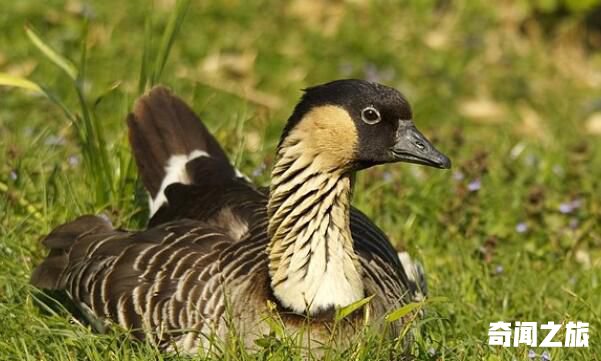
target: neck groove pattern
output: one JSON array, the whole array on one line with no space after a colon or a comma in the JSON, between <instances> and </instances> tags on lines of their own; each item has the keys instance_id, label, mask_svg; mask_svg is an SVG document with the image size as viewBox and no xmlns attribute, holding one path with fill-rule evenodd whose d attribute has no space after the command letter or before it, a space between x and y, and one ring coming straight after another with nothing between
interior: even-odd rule
<instances>
[{"instance_id":1,"label":"neck groove pattern","mask_svg":"<svg viewBox=\"0 0 601 361\"><path fill-rule=\"evenodd\" d=\"M351 174L343 170L324 167L319 154L312 154L303 147L303 142L299 141L292 144L283 143L278 152L278 158L272 172L270 195L268 204L269 268L272 290L282 305L298 313L313 314L338 306L346 306L364 297L364 290L358 258L353 248L353 242L350 230L350 205L352 193L352 183Z\"/></svg>"}]
</instances>

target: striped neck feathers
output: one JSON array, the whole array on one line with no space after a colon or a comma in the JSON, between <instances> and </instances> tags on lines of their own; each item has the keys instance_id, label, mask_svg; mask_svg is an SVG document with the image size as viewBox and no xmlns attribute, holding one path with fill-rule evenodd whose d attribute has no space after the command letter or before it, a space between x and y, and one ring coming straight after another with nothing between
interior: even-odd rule
<instances>
[{"instance_id":1,"label":"striped neck feathers","mask_svg":"<svg viewBox=\"0 0 601 361\"><path fill-rule=\"evenodd\" d=\"M328 106L316 113L310 113L284 140L278 150L277 159L273 169L268 207L269 261L269 269L272 290L282 305L298 313L314 315L332 308L346 306L364 297L361 267L354 249L350 228L350 205L352 190L351 156L354 151L353 127L348 138L349 129L348 124L323 124L328 121L340 122L348 114L338 107ZM348 134L332 134L332 128L337 129ZM316 121L320 126L318 130L314 129Z\"/></svg>"}]
</instances>

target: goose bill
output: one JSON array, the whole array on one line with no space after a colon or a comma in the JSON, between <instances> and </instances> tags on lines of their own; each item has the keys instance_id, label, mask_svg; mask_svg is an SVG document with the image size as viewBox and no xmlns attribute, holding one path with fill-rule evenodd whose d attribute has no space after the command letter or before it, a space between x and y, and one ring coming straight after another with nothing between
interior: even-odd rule
<instances>
[{"instance_id":1,"label":"goose bill","mask_svg":"<svg viewBox=\"0 0 601 361\"><path fill-rule=\"evenodd\" d=\"M429 166L442 169L447 169L451 168L451 162L449 158L434 147L430 141L414 126L412 122L406 122L409 124L401 124L397 132L396 141L392 149L394 161L418 164Z\"/></svg>"}]
</instances>

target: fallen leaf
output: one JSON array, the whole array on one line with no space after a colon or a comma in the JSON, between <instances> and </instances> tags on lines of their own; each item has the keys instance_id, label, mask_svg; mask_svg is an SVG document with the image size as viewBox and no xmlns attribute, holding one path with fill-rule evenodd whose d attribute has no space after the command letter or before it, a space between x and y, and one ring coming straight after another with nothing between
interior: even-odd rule
<instances>
[{"instance_id":1,"label":"fallen leaf","mask_svg":"<svg viewBox=\"0 0 601 361\"><path fill-rule=\"evenodd\" d=\"M595 135L601 135L601 112L598 112L591 114L588 118L585 123L585 128L587 132L587 133Z\"/></svg>"},{"instance_id":2,"label":"fallen leaf","mask_svg":"<svg viewBox=\"0 0 601 361\"><path fill-rule=\"evenodd\" d=\"M506 111L502 105L495 101L487 97L480 97L461 101L458 108L460 114L478 123L491 124L495 124L503 122L506 118Z\"/></svg>"},{"instance_id":3,"label":"fallen leaf","mask_svg":"<svg viewBox=\"0 0 601 361\"><path fill-rule=\"evenodd\" d=\"M295 0L290 2L286 10L289 16L296 17L309 29L320 33L326 36L333 36L337 31L346 11L344 2L339 2L316 0Z\"/></svg>"},{"instance_id":4,"label":"fallen leaf","mask_svg":"<svg viewBox=\"0 0 601 361\"><path fill-rule=\"evenodd\" d=\"M225 78L238 80L239 81L247 80L246 85L251 84L254 73L255 62L257 55L257 51L253 49L248 49L241 52L223 52L219 51L209 54L202 62L200 68L203 73L213 76L218 75Z\"/></svg>"},{"instance_id":5,"label":"fallen leaf","mask_svg":"<svg viewBox=\"0 0 601 361\"><path fill-rule=\"evenodd\" d=\"M425 44L431 48L437 50L442 49L448 44L449 40L449 32L445 30L438 29L430 31L425 35L424 40Z\"/></svg>"},{"instance_id":6,"label":"fallen leaf","mask_svg":"<svg viewBox=\"0 0 601 361\"><path fill-rule=\"evenodd\" d=\"M14 64L8 64L5 69L5 72L10 75L17 77L21 77L25 78L29 76L37 66L37 62L33 60L27 60Z\"/></svg>"},{"instance_id":7,"label":"fallen leaf","mask_svg":"<svg viewBox=\"0 0 601 361\"><path fill-rule=\"evenodd\" d=\"M542 120L540 116L534 109L529 106L525 104L522 104L517 107L517 109L521 119L521 123L517 127L517 132L533 137L540 138L544 138L547 133Z\"/></svg>"}]
</instances>

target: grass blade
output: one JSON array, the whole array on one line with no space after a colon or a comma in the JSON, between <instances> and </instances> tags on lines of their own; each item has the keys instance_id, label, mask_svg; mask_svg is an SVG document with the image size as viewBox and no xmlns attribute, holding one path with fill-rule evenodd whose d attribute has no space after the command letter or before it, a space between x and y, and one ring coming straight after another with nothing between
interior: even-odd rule
<instances>
[{"instance_id":1,"label":"grass blade","mask_svg":"<svg viewBox=\"0 0 601 361\"><path fill-rule=\"evenodd\" d=\"M176 4L175 9L171 15L168 23L163 35L155 63L151 86L155 84L159 81L170 53L172 46L182 25L190 3L190 0L178 0Z\"/></svg>"},{"instance_id":2,"label":"grass blade","mask_svg":"<svg viewBox=\"0 0 601 361\"><path fill-rule=\"evenodd\" d=\"M384 319L388 322L393 322L405 316L422 305L422 303L413 302L403 306L388 314Z\"/></svg>"},{"instance_id":3,"label":"grass blade","mask_svg":"<svg viewBox=\"0 0 601 361\"><path fill-rule=\"evenodd\" d=\"M4 86L15 87L24 89L32 91L38 93L43 93L42 88L36 83L24 78L20 77L13 76L5 73L0 73L0 85Z\"/></svg>"},{"instance_id":4,"label":"grass blade","mask_svg":"<svg viewBox=\"0 0 601 361\"><path fill-rule=\"evenodd\" d=\"M25 31L27 35L33 44L52 62L59 67L65 71L71 79L76 80L78 75L77 68L67 59L59 54L44 42L36 33L30 26L25 26Z\"/></svg>"},{"instance_id":5,"label":"grass blade","mask_svg":"<svg viewBox=\"0 0 601 361\"><path fill-rule=\"evenodd\" d=\"M371 299L376 295L372 295L367 297L339 309L336 312L335 320L338 321L342 320L366 304L371 301Z\"/></svg>"},{"instance_id":6,"label":"grass blade","mask_svg":"<svg viewBox=\"0 0 601 361\"><path fill-rule=\"evenodd\" d=\"M152 52L152 18L150 14L148 14L145 21L144 38L143 50L141 64L140 69L140 73L138 87L138 94L143 94L149 81L149 75L151 72L149 68L150 64L150 60Z\"/></svg>"}]
</instances>

